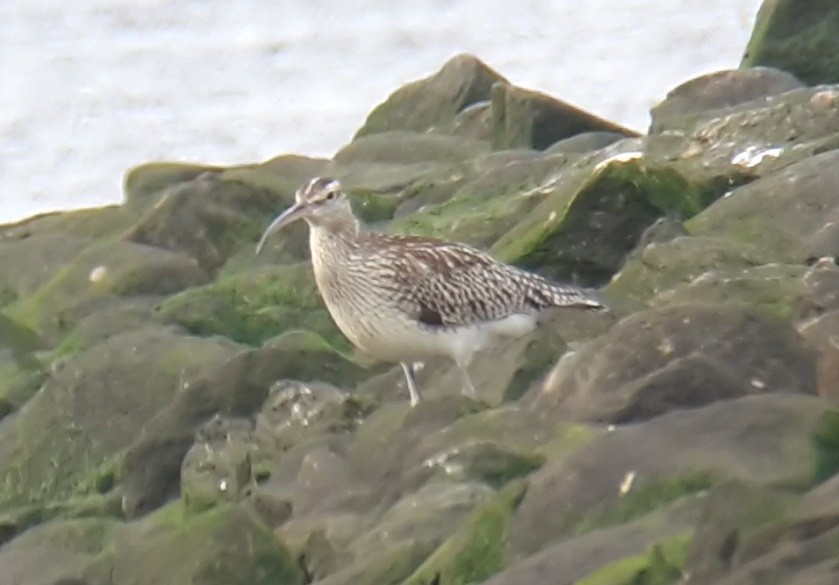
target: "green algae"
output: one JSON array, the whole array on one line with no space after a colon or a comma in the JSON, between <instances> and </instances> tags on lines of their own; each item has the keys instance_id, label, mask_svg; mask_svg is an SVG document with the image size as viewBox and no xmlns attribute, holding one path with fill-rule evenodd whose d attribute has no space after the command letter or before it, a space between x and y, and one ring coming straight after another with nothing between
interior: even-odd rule
<instances>
[{"instance_id":1,"label":"green algae","mask_svg":"<svg viewBox=\"0 0 839 585\"><path fill-rule=\"evenodd\" d=\"M207 585L303 585L304 576L289 552L273 535L269 529L260 523L239 504L222 505L199 514L185 515L179 502L174 502L159 509L139 522L127 525L112 539L109 547L98 559L100 569L111 573L116 580L143 584L178 585L182 583L201 583ZM155 534L155 538L147 538L150 532Z\"/></svg>"},{"instance_id":2,"label":"green algae","mask_svg":"<svg viewBox=\"0 0 839 585\"><path fill-rule=\"evenodd\" d=\"M819 419L813 437L813 442L816 453L814 476L815 482L822 482L839 472L839 409L829 409L824 412Z\"/></svg>"},{"instance_id":3,"label":"green algae","mask_svg":"<svg viewBox=\"0 0 839 585\"><path fill-rule=\"evenodd\" d=\"M669 585L676 582L684 577L682 569L685 564L690 543L693 538L688 534L669 539L657 544L653 545L647 553L623 558L600 568L582 579L576 581L574 585Z\"/></svg>"},{"instance_id":4,"label":"green algae","mask_svg":"<svg viewBox=\"0 0 839 585\"><path fill-rule=\"evenodd\" d=\"M515 511L525 492L525 484L520 481L514 481L501 490L493 500L475 510L454 535L447 539L402 585L464 585L481 582L503 569L503 553L506 536Z\"/></svg>"},{"instance_id":5,"label":"green algae","mask_svg":"<svg viewBox=\"0 0 839 585\"><path fill-rule=\"evenodd\" d=\"M593 509L577 522L574 528L575 534L583 534L604 527L628 523L668 504L689 495L706 490L713 484L713 479L709 474L698 473L677 477L658 479L636 486L614 503Z\"/></svg>"},{"instance_id":6,"label":"green algae","mask_svg":"<svg viewBox=\"0 0 839 585\"><path fill-rule=\"evenodd\" d=\"M815 85L839 82L839 14L839 9L832 2L819 2L803 3L790 0L771 0L762 5L740 66L744 68L762 66L774 67L792 73L807 84Z\"/></svg>"},{"instance_id":7,"label":"green algae","mask_svg":"<svg viewBox=\"0 0 839 585\"><path fill-rule=\"evenodd\" d=\"M688 218L703 209L715 194L689 182L679 173L667 167L650 167L643 160L634 159L627 162L605 164L589 175L579 175L578 180L565 180L543 193L543 199L494 245L490 252L497 258L529 268L536 268L554 278L575 279L580 278L589 283L602 283L612 275L635 245L643 230L658 217L667 213ZM610 234L610 246L596 245L590 241L593 234Z\"/></svg>"},{"instance_id":8,"label":"green algae","mask_svg":"<svg viewBox=\"0 0 839 585\"><path fill-rule=\"evenodd\" d=\"M222 167L176 162L151 162L139 165L130 169L125 173L123 187L126 199L130 203L146 200L159 193L162 189L175 184L192 180L207 172L219 172Z\"/></svg>"},{"instance_id":9,"label":"green algae","mask_svg":"<svg viewBox=\"0 0 839 585\"><path fill-rule=\"evenodd\" d=\"M257 345L286 331L302 328L309 329L340 346L343 340L325 309L313 279L310 267L306 262L294 265L257 267L251 270L225 277L205 286L191 288L166 300L160 307L160 317L167 322L175 322L185 327L192 333L203 336L222 335L234 340L252 345Z\"/></svg>"}]
</instances>

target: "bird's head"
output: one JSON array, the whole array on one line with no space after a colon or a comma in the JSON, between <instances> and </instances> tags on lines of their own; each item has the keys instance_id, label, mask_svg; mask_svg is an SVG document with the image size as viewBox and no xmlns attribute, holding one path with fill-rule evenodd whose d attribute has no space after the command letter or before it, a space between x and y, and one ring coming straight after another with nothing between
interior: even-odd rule
<instances>
[{"instance_id":1,"label":"bird's head","mask_svg":"<svg viewBox=\"0 0 839 585\"><path fill-rule=\"evenodd\" d=\"M259 254L269 236L301 218L313 226L336 230L349 226L357 230L357 222L354 216L347 196L338 180L324 177L316 177L299 188L295 194L295 202L272 222L264 232L257 246L256 253Z\"/></svg>"}]
</instances>

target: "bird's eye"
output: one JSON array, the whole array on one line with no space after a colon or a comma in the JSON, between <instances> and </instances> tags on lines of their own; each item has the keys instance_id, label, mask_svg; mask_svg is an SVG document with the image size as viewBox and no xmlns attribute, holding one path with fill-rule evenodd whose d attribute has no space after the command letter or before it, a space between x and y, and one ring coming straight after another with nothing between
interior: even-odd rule
<instances>
[{"instance_id":1,"label":"bird's eye","mask_svg":"<svg viewBox=\"0 0 839 585\"><path fill-rule=\"evenodd\" d=\"M333 200L336 196L336 192L334 191L332 191L328 193L325 198L328 202L328 200Z\"/></svg>"}]
</instances>

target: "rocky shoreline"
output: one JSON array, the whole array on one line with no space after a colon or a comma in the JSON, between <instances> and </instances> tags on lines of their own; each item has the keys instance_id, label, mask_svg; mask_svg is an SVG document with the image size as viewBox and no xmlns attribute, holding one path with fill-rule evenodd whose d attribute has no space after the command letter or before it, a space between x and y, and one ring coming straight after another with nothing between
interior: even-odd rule
<instances>
[{"instance_id":1,"label":"rocky shoreline","mask_svg":"<svg viewBox=\"0 0 839 585\"><path fill-rule=\"evenodd\" d=\"M0 585L83 584L496 585L742 584L758 582L806 585L839 583L839 409L839 74L832 39L839 39L838 9L768 0L762 8L741 68L688 80L652 110L651 130L643 136L547 95L513 85L473 55L458 55L428 78L403 86L373 110L354 138L330 160L284 155L262 163L228 168L161 162L142 164L126 173L124 205L45 215L0 227L0 556ZM473 368L479 402L459 396L457 372L445 362L429 364L419 375L428 400L410 409L400 370L355 353L330 320L313 283L303 225L277 236L260 257L253 253L259 234L305 180L317 174L339 177L365 221L381 230L440 236L473 244L503 260L557 279L602 288L613 314L565 314L524 338L480 355Z\"/></svg>"}]
</instances>

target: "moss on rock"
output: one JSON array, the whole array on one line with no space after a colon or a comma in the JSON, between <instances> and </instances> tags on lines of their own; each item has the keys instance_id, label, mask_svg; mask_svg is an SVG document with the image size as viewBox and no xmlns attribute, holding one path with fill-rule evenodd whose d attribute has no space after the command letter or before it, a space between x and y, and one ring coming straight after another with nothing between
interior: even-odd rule
<instances>
[{"instance_id":1,"label":"moss on rock","mask_svg":"<svg viewBox=\"0 0 839 585\"><path fill-rule=\"evenodd\" d=\"M221 171L221 167L188 163L172 162L150 162L131 168L125 173L123 187L126 199L130 204L139 202L146 203L163 189L179 183L191 181L205 173L215 174Z\"/></svg>"},{"instance_id":2,"label":"moss on rock","mask_svg":"<svg viewBox=\"0 0 839 585\"><path fill-rule=\"evenodd\" d=\"M147 246L124 242L103 242L85 250L36 291L6 308L8 314L30 328L53 339L69 331L75 321L92 311L95 301L111 297L139 295L168 294L206 282L207 277L194 261L186 256Z\"/></svg>"},{"instance_id":3,"label":"moss on rock","mask_svg":"<svg viewBox=\"0 0 839 585\"><path fill-rule=\"evenodd\" d=\"M771 66L790 72L809 84L814 85L839 82L839 8L833 2L801 2L793 0L765 0L760 9L740 67Z\"/></svg>"},{"instance_id":4,"label":"moss on rock","mask_svg":"<svg viewBox=\"0 0 839 585\"><path fill-rule=\"evenodd\" d=\"M580 281L590 285L603 283L617 270L624 258L634 247L643 230L661 215L668 213L689 217L699 212L712 196L700 186L690 183L680 174L669 168L648 166L644 159L637 158L624 161L602 163L590 174L577 173L577 179L569 178L528 195L542 198L522 219L494 245L491 251L498 258L540 271L552 277ZM607 243L594 234L606 234L610 236Z\"/></svg>"},{"instance_id":5,"label":"moss on rock","mask_svg":"<svg viewBox=\"0 0 839 585\"><path fill-rule=\"evenodd\" d=\"M636 485L627 480L625 493L620 499L590 510L576 524L572 532L582 534L604 527L628 523L681 498L706 490L714 484L712 474L700 473L680 475L652 480L644 484Z\"/></svg>"},{"instance_id":6,"label":"moss on rock","mask_svg":"<svg viewBox=\"0 0 839 585\"><path fill-rule=\"evenodd\" d=\"M501 75L472 55L462 54L452 58L437 72L427 78L407 84L390 95L386 101L375 108L368 116L363 126L354 138L396 129L405 130L424 131L437 126L443 126L452 121L457 114L476 102L489 100L491 86L495 83L506 81Z\"/></svg>"},{"instance_id":7,"label":"moss on rock","mask_svg":"<svg viewBox=\"0 0 839 585\"><path fill-rule=\"evenodd\" d=\"M680 285L691 283L704 274L713 271L744 269L766 263L769 258L765 252L747 244L721 238L681 236L666 242L654 242L632 253L625 264L608 285L609 294L646 301L657 295Z\"/></svg>"},{"instance_id":8,"label":"moss on rock","mask_svg":"<svg viewBox=\"0 0 839 585\"><path fill-rule=\"evenodd\" d=\"M224 277L208 285L191 288L168 299L160 306L160 316L163 320L180 324L195 334L206 336L220 334L243 343L257 345L272 337L293 329L309 329L339 345L347 346L325 309L317 289L308 263L281 266L265 265Z\"/></svg>"},{"instance_id":9,"label":"moss on rock","mask_svg":"<svg viewBox=\"0 0 839 585\"><path fill-rule=\"evenodd\" d=\"M133 437L158 411L169 403L184 381L215 365L239 349L232 342L218 338L209 340L181 336L152 327L112 337L89 351L69 361L48 378L40 391L22 407L17 417L0 430L8 443L0 453L0 481L6 506L32 502L39 504L72 496L89 483L100 467L127 447Z\"/></svg>"},{"instance_id":10,"label":"moss on rock","mask_svg":"<svg viewBox=\"0 0 839 585\"><path fill-rule=\"evenodd\" d=\"M652 546L648 553L624 558L609 564L595 571L589 575L577 581L574 585L669 585L680 580L685 576L682 570L684 566L691 537L688 533L682 536L670 539Z\"/></svg>"},{"instance_id":11,"label":"moss on rock","mask_svg":"<svg viewBox=\"0 0 839 585\"><path fill-rule=\"evenodd\" d=\"M110 575L114 582L136 585L180 585L184 583L198 583L209 585L303 585L304 576L291 556L281 543L241 505L231 504L217 507L200 514L184 515L179 503L172 503L145 519L122 526L114 533L109 550L98 559L97 566L90 572L95 575Z\"/></svg>"},{"instance_id":12,"label":"moss on rock","mask_svg":"<svg viewBox=\"0 0 839 585\"><path fill-rule=\"evenodd\" d=\"M475 510L451 538L443 543L402 585L463 585L482 582L503 568L503 553L506 534L515 510L525 491L525 484L521 482L514 482L501 491L493 500Z\"/></svg>"},{"instance_id":13,"label":"moss on rock","mask_svg":"<svg viewBox=\"0 0 839 585\"><path fill-rule=\"evenodd\" d=\"M725 270L710 272L691 282L679 285L653 299L653 306L663 306L689 303L698 297L712 304L738 303L759 309L784 320L795 320L817 308L808 298L808 292L802 278L806 271L805 266L772 264L740 270Z\"/></svg>"}]
</instances>

